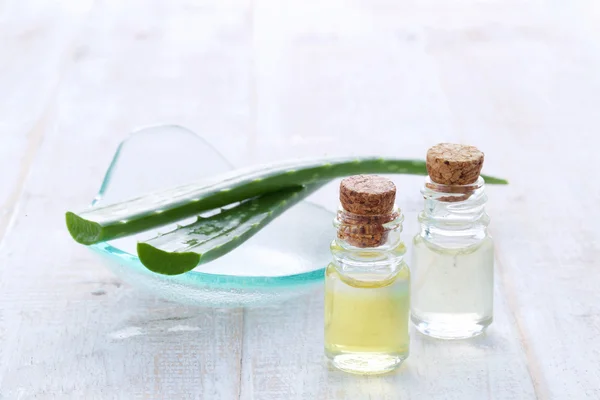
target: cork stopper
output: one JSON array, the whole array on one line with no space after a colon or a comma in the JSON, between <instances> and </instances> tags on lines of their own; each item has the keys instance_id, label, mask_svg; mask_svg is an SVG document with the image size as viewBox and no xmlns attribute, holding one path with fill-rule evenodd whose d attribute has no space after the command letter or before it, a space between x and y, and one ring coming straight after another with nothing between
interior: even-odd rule
<instances>
[{"instance_id":1,"label":"cork stopper","mask_svg":"<svg viewBox=\"0 0 600 400\"><path fill-rule=\"evenodd\" d=\"M338 218L341 222L338 231L338 238L342 239L354 246L363 248L380 246L387 241L388 233L384 225L397 217L394 208L396 188L393 182L385 178L374 175L359 175L346 178L340 183L340 201L344 212L338 213Z\"/></svg>"},{"instance_id":2,"label":"cork stopper","mask_svg":"<svg viewBox=\"0 0 600 400\"><path fill-rule=\"evenodd\" d=\"M375 175L357 175L343 179L340 185L340 200L343 208L350 213L361 215L382 215L389 214L393 209L396 192L396 188L393 182L385 178Z\"/></svg>"},{"instance_id":3,"label":"cork stopper","mask_svg":"<svg viewBox=\"0 0 600 400\"><path fill-rule=\"evenodd\" d=\"M439 184L448 185L468 185L476 182L480 174L484 160L484 154L474 146L446 143L440 143L430 148L427 153L426 165L428 173L432 181Z\"/></svg>"}]
</instances>

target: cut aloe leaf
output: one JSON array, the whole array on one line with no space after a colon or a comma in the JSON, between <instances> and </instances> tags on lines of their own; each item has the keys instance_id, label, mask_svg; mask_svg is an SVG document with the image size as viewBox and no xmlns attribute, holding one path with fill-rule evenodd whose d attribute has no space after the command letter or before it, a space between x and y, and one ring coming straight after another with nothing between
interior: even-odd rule
<instances>
[{"instance_id":1,"label":"cut aloe leaf","mask_svg":"<svg viewBox=\"0 0 600 400\"><path fill-rule=\"evenodd\" d=\"M304 185L350 175L374 173L387 174L404 174L427 175L425 161L378 158L344 158L318 161L290 162L282 164L248 170L234 171L217 177L209 182L201 182L178 187L105 206L92 208L78 213L66 212L66 222L70 233L77 242L88 245L130 235L192 216L210 210L289 187ZM488 184L506 184L506 180L483 176Z\"/></svg>"},{"instance_id":2,"label":"cut aloe leaf","mask_svg":"<svg viewBox=\"0 0 600 400\"><path fill-rule=\"evenodd\" d=\"M179 227L175 230L143 242L138 243L137 250L140 261L151 271L167 275L175 275L187 272L199 265L220 257L233 250L249 239L285 211L320 188L323 184L316 183L312 185L290 188L267 194L245 201L234 207L208 217L198 217L197 221L189 225Z\"/></svg>"}]
</instances>

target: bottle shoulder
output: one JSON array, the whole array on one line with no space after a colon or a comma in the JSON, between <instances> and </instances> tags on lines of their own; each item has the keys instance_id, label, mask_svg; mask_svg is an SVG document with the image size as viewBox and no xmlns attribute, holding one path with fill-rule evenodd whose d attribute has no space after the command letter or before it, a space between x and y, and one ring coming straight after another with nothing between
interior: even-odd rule
<instances>
[{"instance_id":1,"label":"bottle shoulder","mask_svg":"<svg viewBox=\"0 0 600 400\"><path fill-rule=\"evenodd\" d=\"M494 242L491 235L487 234L480 239L474 240L467 239L465 240L460 240L461 238L449 241L435 240L429 240L420 233L413 236L413 250L426 249L435 252L445 252L466 254L482 250L493 250Z\"/></svg>"},{"instance_id":2,"label":"bottle shoulder","mask_svg":"<svg viewBox=\"0 0 600 400\"><path fill-rule=\"evenodd\" d=\"M381 268L370 270L364 269L360 270L344 268L335 262L332 262L327 266L325 276L326 281L339 280L350 286L360 288L379 288L388 286L401 281L410 281L410 271L408 265L402 261L388 269Z\"/></svg>"},{"instance_id":3,"label":"bottle shoulder","mask_svg":"<svg viewBox=\"0 0 600 400\"><path fill-rule=\"evenodd\" d=\"M361 248L345 245L347 244L337 239L334 239L330 244L330 251L335 260L353 260L356 262L364 262L366 263L375 262L379 260L390 260L403 257L406 253L407 249L404 241L399 240L394 246L384 246L372 248Z\"/></svg>"}]
</instances>

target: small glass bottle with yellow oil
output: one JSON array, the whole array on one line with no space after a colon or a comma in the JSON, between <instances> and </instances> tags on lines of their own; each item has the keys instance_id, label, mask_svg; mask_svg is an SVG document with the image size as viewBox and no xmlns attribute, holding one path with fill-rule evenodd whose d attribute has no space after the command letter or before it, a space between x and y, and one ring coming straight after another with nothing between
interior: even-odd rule
<instances>
[{"instance_id":1,"label":"small glass bottle with yellow oil","mask_svg":"<svg viewBox=\"0 0 600 400\"><path fill-rule=\"evenodd\" d=\"M417 330L426 335L443 339L461 339L476 336L484 332L493 320L494 257L492 238L488 235L489 218L485 211L486 195L484 189L484 181L480 176L484 155L476 147L443 143L430 148L427 154L427 167L429 175L422 190L424 201L424 209L419 215L420 231L413 239L411 319Z\"/></svg>"},{"instance_id":2,"label":"small glass bottle with yellow oil","mask_svg":"<svg viewBox=\"0 0 600 400\"><path fill-rule=\"evenodd\" d=\"M342 180L340 187L340 206L334 224L338 234L331 244L333 260L326 269L325 284L325 353L335 367L344 371L359 374L378 374L395 370L409 355L410 272L404 260L405 246L400 237L402 229L403 216L395 204L396 189L394 183L380 176L368 175L357 175Z\"/></svg>"}]
</instances>

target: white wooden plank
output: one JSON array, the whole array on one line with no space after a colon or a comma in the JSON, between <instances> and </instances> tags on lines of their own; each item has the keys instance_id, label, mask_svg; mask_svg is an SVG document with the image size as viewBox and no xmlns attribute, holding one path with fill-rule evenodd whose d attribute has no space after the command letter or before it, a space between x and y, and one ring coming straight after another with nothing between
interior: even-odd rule
<instances>
[{"instance_id":1,"label":"white wooden plank","mask_svg":"<svg viewBox=\"0 0 600 400\"><path fill-rule=\"evenodd\" d=\"M428 146L442 140L462 141L465 135L456 123L451 98L444 86L444 64L430 54L431 41L438 37L429 25L451 30L476 23L483 16L493 21L508 17L521 18L510 4L495 6L491 15L490 5L481 5L462 15L449 7L438 12L439 3L422 5L409 2L377 8L372 3L350 6L346 3L328 3L328 9L320 3L275 2L265 1L256 8L255 43L257 53L259 146L260 157L284 157L334 152L338 154L380 154L422 158ZM383 377L359 378L328 369L323 358L323 312L322 291L298 300L285 307L247 311L245 322L242 399L262 398L273 399L384 399L425 398L430 399L535 398L536 394L515 321L510 310L504 285L500 279L496 291L495 322L487 336L464 342L444 342L428 339L413 332L412 354L398 373ZM406 213L406 242L417 231L416 214L422 206L419 194L422 178L394 178L399 188L398 201ZM334 183L313 198L330 208L336 205L336 187ZM456 16L446 28L435 19L446 14ZM271 41L269 33L274 29L284 33ZM490 164L501 175L503 163ZM467 103L470 110L477 110L478 103ZM485 136L479 136L482 147L486 147Z\"/></svg>"},{"instance_id":2,"label":"white wooden plank","mask_svg":"<svg viewBox=\"0 0 600 400\"><path fill-rule=\"evenodd\" d=\"M30 2L29 8L19 1L8 1L3 3L0 13L0 92L0 160L0 243L4 235L21 193L25 179L42 140L45 125L51 112L49 103L55 94L57 85L64 68L64 53L69 49L73 32L90 2L81 1L73 7L67 8L64 1L54 2Z\"/></svg>"},{"instance_id":3,"label":"white wooden plank","mask_svg":"<svg viewBox=\"0 0 600 400\"><path fill-rule=\"evenodd\" d=\"M17 216L5 239L0 259L0 312L3 331L0 361L1 398L181 398L232 399L238 397L242 335L242 312L238 310L217 310L186 307L153 299L119 282L85 248L74 243L64 227L64 210L90 202L98 187L103 173L118 143L128 131L140 125L164 122L179 123L208 134L218 145L238 138L238 143L226 147L227 155L236 160L242 159L248 124L248 52L245 40L247 6L243 1L224 5L217 1L190 4L186 2L137 2L100 2L95 5L69 56L68 72L53 103L57 111L46 126L46 134L25 186Z\"/></svg>"},{"instance_id":4,"label":"white wooden plank","mask_svg":"<svg viewBox=\"0 0 600 400\"><path fill-rule=\"evenodd\" d=\"M445 66L446 90L456 101L451 106L460 120L469 122L462 125L466 138L487 143L489 157L512 178L504 200L499 197L502 190L495 190L490 207L497 216L493 223L498 252L499 276L506 288L510 307L515 316L538 398L600 398L600 373L597 367L600 357L597 339L600 335L600 298L597 291L600 275L595 267L600 248L598 232L591 227L600 217L597 206L600 190L590 166L597 163L596 149L599 140L595 128L600 122L600 118L594 107L600 100L600 79L597 72L600 67L598 25L588 24L595 16L584 13L592 2L579 2L578 8L553 9L547 24L516 38L500 53L487 46L473 44L460 48L460 55L451 56L441 51L436 55ZM478 114L464 105L478 103ZM485 128L489 132L484 141L480 132Z\"/></svg>"},{"instance_id":5,"label":"white wooden plank","mask_svg":"<svg viewBox=\"0 0 600 400\"><path fill-rule=\"evenodd\" d=\"M78 7L65 10L61 2L30 4L32 8L23 7L23 3L15 1L3 2L0 12L0 47L2 54L0 58L0 103L0 254L11 254L3 240L6 234L15 223L25 182L42 140L53 111L50 103L55 94L57 84L64 69L64 54L71 44L71 36L80 18L85 12L86 2L80 2ZM6 345L9 339L14 337L17 333L10 321L14 321L7 310L0 306L0 364L4 360L9 349ZM3 384L5 374L0 372L0 397L4 396ZM0 276L6 271L10 267L3 266ZM2 294L0 296L0 303L5 304Z\"/></svg>"}]
</instances>

